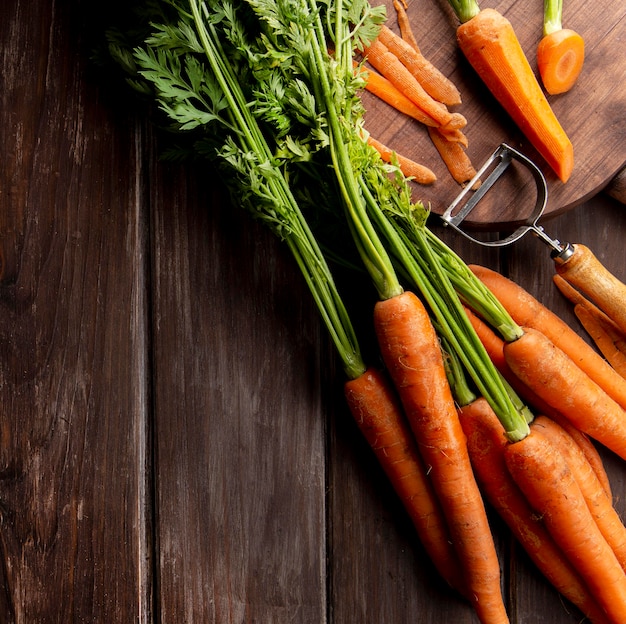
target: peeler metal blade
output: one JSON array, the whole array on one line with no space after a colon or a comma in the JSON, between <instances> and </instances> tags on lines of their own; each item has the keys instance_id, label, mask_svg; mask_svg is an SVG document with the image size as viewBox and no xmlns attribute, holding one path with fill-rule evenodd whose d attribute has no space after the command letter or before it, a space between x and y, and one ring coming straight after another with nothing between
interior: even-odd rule
<instances>
[{"instance_id":1,"label":"peeler metal blade","mask_svg":"<svg viewBox=\"0 0 626 624\"><path fill-rule=\"evenodd\" d=\"M528 232L532 232L551 248L556 253L562 253L564 248L559 241L547 236L543 228L537 222L544 212L547 202L547 185L544 175L534 162L517 150L503 142L491 155L441 216L444 225L452 227L461 234L472 241L485 246L498 247L508 245L518 240ZM534 208L528 218L513 232L509 235L499 239L486 241L473 237L461 228L461 224L481 200L492 188L513 162L517 161L530 172L534 179L537 192Z\"/></svg>"}]
</instances>

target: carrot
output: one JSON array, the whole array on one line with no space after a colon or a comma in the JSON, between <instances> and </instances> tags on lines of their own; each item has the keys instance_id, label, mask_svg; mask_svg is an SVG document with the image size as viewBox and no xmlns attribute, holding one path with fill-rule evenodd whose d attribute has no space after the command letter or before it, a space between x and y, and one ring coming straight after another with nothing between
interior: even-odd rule
<instances>
[{"instance_id":1,"label":"carrot","mask_svg":"<svg viewBox=\"0 0 626 624\"><path fill-rule=\"evenodd\" d=\"M534 391L539 396L577 427L624 459L626 459L626 412L562 351L540 332L530 328L524 328L524 335L516 341L505 344L504 351L506 360L513 373Z\"/></svg>"},{"instance_id":2,"label":"carrot","mask_svg":"<svg viewBox=\"0 0 626 624\"><path fill-rule=\"evenodd\" d=\"M563 0L544 0L543 35L537 47L537 67L545 89L551 95L566 93L574 86L581 72L584 63L585 53L585 43L583 37L573 30L562 28L562 10Z\"/></svg>"},{"instance_id":3,"label":"carrot","mask_svg":"<svg viewBox=\"0 0 626 624\"><path fill-rule=\"evenodd\" d=\"M536 566L553 586L595 623L608 622L576 571L563 554L508 472L504 457L504 450L508 444L504 429L487 401L482 397L459 409L460 422L466 435L471 461L481 490L494 509L504 521Z\"/></svg>"},{"instance_id":4,"label":"carrot","mask_svg":"<svg viewBox=\"0 0 626 624\"><path fill-rule=\"evenodd\" d=\"M626 530L608 495L599 480L595 471L582 452L580 448L567 432L554 421L544 416L538 416L531 424L531 429L538 428L551 440L565 458L572 473L581 490L595 521L604 537L611 547L622 567L626 571Z\"/></svg>"},{"instance_id":5,"label":"carrot","mask_svg":"<svg viewBox=\"0 0 626 624\"><path fill-rule=\"evenodd\" d=\"M458 142L449 141L438 129L429 127L428 131L431 139L454 180L460 184L464 184L471 180L476 174L476 171L461 144Z\"/></svg>"},{"instance_id":6,"label":"carrot","mask_svg":"<svg viewBox=\"0 0 626 624\"><path fill-rule=\"evenodd\" d=\"M457 29L457 41L464 55L490 91L532 144L564 183L571 175L574 164L573 146L550 106L524 53L511 23L496 10L489 8L480 10L475 0L463 0L455 2L450 0L451 5L460 4L467 8L467 12L457 11L462 22Z\"/></svg>"},{"instance_id":7,"label":"carrot","mask_svg":"<svg viewBox=\"0 0 626 624\"><path fill-rule=\"evenodd\" d=\"M482 622L508 622L501 592L499 564L483 501L472 473L467 447L447 378L437 336L424 306L414 293L407 291L402 294L376 303L374 313L374 323L381 354L399 395L448 523L452 539L462 564L469 594L473 597L473 606Z\"/></svg>"},{"instance_id":8,"label":"carrot","mask_svg":"<svg viewBox=\"0 0 626 624\"><path fill-rule=\"evenodd\" d=\"M626 381L584 340L565 322L542 304L523 288L496 271L476 265L470 265L470 269L492 292L518 324L537 329L547 336L552 342L562 350L602 388L609 396L626 409Z\"/></svg>"},{"instance_id":9,"label":"carrot","mask_svg":"<svg viewBox=\"0 0 626 624\"><path fill-rule=\"evenodd\" d=\"M398 24L400 30L401 36L417 53L422 54L413 32L408 16L406 12L407 4L405 1L401 2L398 0L393 0L393 5L396 12Z\"/></svg>"},{"instance_id":10,"label":"carrot","mask_svg":"<svg viewBox=\"0 0 626 624\"><path fill-rule=\"evenodd\" d=\"M463 592L463 582L457 554L452 546L443 512L427 476L424 466L396 395L387 378L381 371L369 368L360 377L348 381L344 386L344 392L351 412L360 430L369 444L412 521L422 544L440 574L449 585Z\"/></svg>"},{"instance_id":11,"label":"carrot","mask_svg":"<svg viewBox=\"0 0 626 624\"><path fill-rule=\"evenodd\" d=\"M577 317L604 357L621 376L626 378L626 335L614 321L568 282L560 274L555 274L552 280L565 297L569 299L574 305L574 311Z\"/></svg>"},{"instance_id":12,"label":"carrot","mask_svg":"<svg viewBox=\"0 0 626 624\"><path fill-rule=\"evenodd\" d=\"M461 104L461 95L454 83L439 71L422 53L417 51L408 43L388 27L382 24L378 39L393 54L399 59L432 98L448 106L455 106Z\"/></svg>"},{"instance_id":13,"label":"carrot","mask_svg":"<svg viewBox=\"0 0 626 624\"><path fill-rule=\"evenodd\" d=\"M620 330L609 319L607 323L600 317L590 311L588 307L577 304L574 308L575 314L600 351L611 365L622 377L626 378L626 343L625 338Z\"/></svg>"},{"instance_id":14,"label":"carrot","mask_svg":"<svg viewBox=\"0 0 626 624\"><path fill-rule=\"evenodd\" d=\"M377 72L370 69L362 71L366 81L366 90L391 106L398 111L420 122L427 126L437 126L438 124L435 120L399 90L386 78Z\"/></svg>"},{"instance_id":15,"label":"carrot","mask_svg":"<svg viewBox=\"0 0 626 624\"><path fill-rule=\"evenodd\" d=\"M626 298L626 285L619 280L602 265L590 249L584 245L578 243L573 246L573 254L560 258L555 255L555 270L572 285L587 295L619 327L626 333L626 308L623 303Z\"/></svg>"},{"instance_id":16,"label":"carrot","mask_svg":"<svg viewBox=\"0 0 626 624\"><path fill-rule=\"evenodd\" d=\"M610 621L615 623L626 622L626 576L612 550L602 535L591 514L584 498L565 459L545 435L539 430L535 429L521 441L509 444L504 451L506 465L511 475L537 513L541 515L548 531L585 582Z\"/></svg>"},{"instance_id":17,"label":"carrot","mask_svg":"<svg viewBox=\"0 0 626 624\"><path fill-rule=\"evenodd\" d=\"M411 178L416 182L424 185L431 184L437 180L436 176L431 169L395 152L377 140L370 136L367 140L370 145L376 149L384 162L391 163L397 162L398 167L407 178Z\"/></svg>"},{"instance_id":18,"label":"carrot","mask_svg":"<svg viewBox=\"0 0 626 624\"><path fill-rule=\"evenodd\" d=\"M453 123L455 128L460 121L465 125L466 121L458 113L454 116L445 105L433 99L424 89L410 72L395 55L391 53L381 41L377 39L365 50L367 61L384 76L400 91L437 122L438 125L445 126Z\"/></svg>"}]
</instances>

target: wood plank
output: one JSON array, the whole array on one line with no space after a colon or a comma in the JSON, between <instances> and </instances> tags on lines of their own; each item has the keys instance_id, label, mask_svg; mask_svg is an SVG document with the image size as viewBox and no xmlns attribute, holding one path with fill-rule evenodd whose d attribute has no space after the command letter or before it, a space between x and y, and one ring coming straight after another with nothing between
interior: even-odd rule
<instances>
[{"instance_id":1,"label":"wood plank","mask_svg":"<svg viewBox=\"0 0 626 624\"><path fill-rule=\"evenodd\" d=\"M0 5L0 47L1 53L0 136L4 157L0 170L3 205L0 214L0 245L4 259L0 284L0 550L0 622L149 622L151 602L147 416L145 219L137 183L141 158L133 125L104 106L96 89L85 77L85 50L79 46L80 20L70 19L69 6L44 1L20 2L10 0Z\"/></svg>"},{"instance_id":2,"label":"wood plank","mask_svg":"<svg viewBox=\"0 0 626 624\"><path fill-rule=\"evenodd\" d=\"M153 177L154 303L154 383L156 435L156 492L159 592L158 599L161 622L245 622L318 624L326 620L325 422L323 404L327 353L312 300L286 251L266 230L226 203L219 192L219 177L210 170L179 171L159 168Z\"/></svg>"}]
</instances>

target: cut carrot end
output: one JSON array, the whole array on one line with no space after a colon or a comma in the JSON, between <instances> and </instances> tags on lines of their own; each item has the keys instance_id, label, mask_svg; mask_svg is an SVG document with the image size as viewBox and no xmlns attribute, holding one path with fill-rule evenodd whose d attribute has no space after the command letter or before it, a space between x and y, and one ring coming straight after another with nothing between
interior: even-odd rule
<instances>
[{"instance_id":1,"label":"cut carrot end","mask_svg":"<svg viewBox=\"0 0 626 624\"><path fill-rule=\"evenodd\" d=\"M581 72L584 63L585 47L583 38L573 30L563 29L542 37L537 49L537 63L539 71L545 90L552 95L561 94L570 90L576 82Z\"/></svg>"}]
</instances>

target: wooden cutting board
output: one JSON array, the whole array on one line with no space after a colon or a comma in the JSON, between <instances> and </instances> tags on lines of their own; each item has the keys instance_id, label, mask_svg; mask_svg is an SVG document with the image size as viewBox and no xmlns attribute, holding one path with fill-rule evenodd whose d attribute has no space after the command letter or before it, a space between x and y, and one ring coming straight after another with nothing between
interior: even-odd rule
<instances>
[{"instance_id":1,"label":"wooden cutting board","mask_svg":"<svg viewBox=\"0 0 626 624\"><path fill-rule=\"evenodd\" d=\"M549 102L574 145L575 165L571 178L564 185L529 143L480 81L456 46L457 19L446 0L409 0L407 12L422 52L444 73L452 79L462 93L463 103L454 109L469 120L465 132L469 141L468 154L477 170L501 142L506 142L532 159L543 171L548 183L548 201L544 219L569 210L602 190L626 164L626 3L622 0L591 1L587 0L565 0L563 26L580 32L586 43L585 65L577 83L569 93L549 97ZM364 100L367 111L366 125L371 134L398 152L430 167L437 175L437 181L431 186L415 186L414 197L430 204L434 213L441 214L462 189L450 176L429 138L425 128L413 120L404 117L366 92ZM536 194L533 179L517 168L506 174L464 221L469 228L504 230L524 220L534 208ZM497 9L512 22L532 67L536 70L536 48L542 34L543 0L484 1L480 5ZM389 26L399 32L393 4L386 0Z\"/></svg>"}]
</instances>

